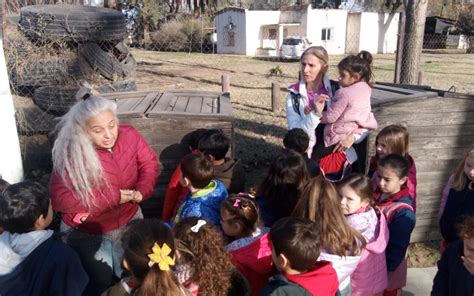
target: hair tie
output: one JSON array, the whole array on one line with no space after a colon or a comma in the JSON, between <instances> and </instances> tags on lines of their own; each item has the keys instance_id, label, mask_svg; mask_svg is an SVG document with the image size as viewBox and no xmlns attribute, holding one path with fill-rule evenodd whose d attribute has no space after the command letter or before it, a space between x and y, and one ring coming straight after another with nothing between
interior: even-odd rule
<instances>
[{"instance_id":1,"label":"hair tie","mask_svg":"<svg viewBox=\"0 0 474 296\"><path fill-rule=\"evenodd\" d=\"M152 253L148 254L147 255L150 260L148 264L150 268L156 263L159 265L159 269L163 271L169 271L171 266L175 265L174 261L169 255L172 251L170 247L165 243L164 242L161 248L160 247L156 242L155 242L152 248Z\"/></svg>"},{"instance_id":2,"label":"hair tie","mask_svg":"<svg viewBox=\"0 0 474 296\"><path fill-rule=\"evenodd\" d=\"M241 200L240 199L236 199L234 202L233 207L237 207L235 208L239 207L239 206L241 202Z\"/></svg>"},{"instance_id":3,"label":"hair tie","mask_svg":"<svg viewBox=\"0 0 474 296\"><path fill-rule=\"evenodd\" d=\"M207 224L207 222L205 220L199 219L195 225L191 227L191 231L195 233L198 233L200 229L203 225Z\"/></svg>"}]
</instances>

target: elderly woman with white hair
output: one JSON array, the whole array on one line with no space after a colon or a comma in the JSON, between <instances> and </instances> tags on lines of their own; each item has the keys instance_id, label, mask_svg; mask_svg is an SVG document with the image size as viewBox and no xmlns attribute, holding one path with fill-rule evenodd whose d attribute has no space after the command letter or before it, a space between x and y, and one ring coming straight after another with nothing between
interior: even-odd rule
<instances>
[{"instance_id":1,"label":"elderly woman with white hair","mask_svg":"<svg viewBox=\"0 0 474 296\"><path fill-rule=\"evenodd\" d=\"M86 95L83 100L77 102L61 120L58 125L59 131L53 150L53 170L49 186L53 209L61 213L62 219L60 228L66 242L76 250L80 256L82 263L90 278L88 295L98 295L114 283L121 275L121 248L118 237L124 226L132 220L143 218L139 203L152 196L158 175L158 165L155 153L140 133L133 126L120 125L116 113L116 105L113 101L97 96Z\"/></svg>"}]
</instances>

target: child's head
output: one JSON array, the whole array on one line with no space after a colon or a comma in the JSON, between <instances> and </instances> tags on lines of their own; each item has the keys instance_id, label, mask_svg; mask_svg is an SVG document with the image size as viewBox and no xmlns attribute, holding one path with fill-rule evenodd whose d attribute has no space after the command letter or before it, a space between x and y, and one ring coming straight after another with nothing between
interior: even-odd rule
<instances>
[{"instance_id":1,"label":"child's head","mask_svg":"<svg viewBox=\"0 0 474 296\"><path fill-rule=\"evenodd\" d=\"M291 150L284 151L275 158L269 169L268 173L259 187L257 195L264 198L268 206L275 216L280 217L289 216L301 195L309 178L307 167L302 155Z\"/></svg>"},{"instance_id":2,"label":"child's head","mask_svg":"<svg viewBox=\"0 0 474 296\"><path fill-rule=\"evenodd\" d=\"M464 249L463 252L464 257L470 259L470 260L474 260L474 216L469 216L465 217L462 223L458 225L457 226L460 239L463 240Z\"/></svg>"},{"instance_id":3,"label":"child's head","mask_svg":"<svg viewBox=\"0 0 474 296\"><path fill-rule=\"evenodd\" d=\"M259 211L255 200L248 195L240 194L238 195L233 195L221 203L221 223L224 234L230 237L236 238L236 239L249 236L256 230L259 222Z\"/></svg>"},{"instance_id":4,"label":"child's head","mask_svg":"<svg viewBox=\"0 0 474 296\"><path fill-rule=\"evenodd\" d=\"M303 129L299 128L293 128L286 133L284 137L283 142L285 149L289 149L303 155L307 151L309 144L309 137L305 131Z\"/></svg>"},{"instance_id":5,"label":"child's head","mask_svg":"<svg viewBox=\"0 0 474 296\"><path fill-rule=\"evenodd\" d=\"M128 270L139 285L140 295L176 295L180 294L180 285L172 270L172 266L175 265L174 261L176 249L175 244L171 230L162 222L156 219L146 219L142 220L135 220L127 226L121 238L123 250L123 267Z\"/></svg>"},{"instance_id":6,"label":"child's head","mask_svg":"<svg viewBox=\"0 0 474 296\"><path fill-rule=\"evenodd\" d=\"M224 159L229 149L230 145L230 141L228 137L224 134L222 130L218 129L211 129L204 134L199 141L198 148L202 153L211 159L211 161Z\"/></svg>"},{"instance_id":7,"label":"child's head","mask_svg":"<svg viewBox=\"0 0 474 296\"><path fill-rule=\"evenodd\" d=\"M320 46L312 46L304 51L301 57L301 75L302 79L306 82L314 81L318 76L322 76L327 71L328 67L328 54L324 47Z\"/></svg>"},{"instance_id":8,"label":"child's head","mask_svg":"<svg viewBox=\"0 0 474 296\"><path fill-rule=\"evenodd\" d=\"M314 266L320 254L321 244L317 225L310 220L301 218L289 217L285 217L274 223L270 231L270 236L272 248L272 256L275 266L281 271L286 272L292 270L302 273Z\"/></svg>"},{"instance_id":9,"label":"child's head","mask_svg":"<svg viewBox=\"0 0 474 296\"><path fill-rule=\"evenodd\" d=\"M405 157L408 152L409 140L409 135L408 130L404 126L398 125L390 125L385 127L380 131L376 137L376 156L379 160L389 154L398 154Z\"/></svg>"},{"instance_id":10,"label":"child's head","mask_svg":"<svg viewBox=\"0 0 474 296\"><path fill-rule=\"evenodd\" d=\"M190 266L192 270L192 275L191 280L199 285L199 294L206 295L226 295L227 291L231 284L231 277L234 270L230 256L225 249L225 244L223 236L219 229L211 223L201 218L193 217L187 217L180 220L173 228L173 232L177 242L179 253L178 264L186 264Z\"/></svg>"},{"instance_id":11,"label":"child's head","mask_svg":"<svg viewBox=\"0 0 474 296\"><path fill-rule=\"evenodd\" d=\"M203 135L208 132L208 129L204 129L200 128L202 129L197 129L188 134L183 138L182 143L188 145L191 151L197 150L198 148L198 144Z\"/></svg>"},{"instance_id":12,"label":"child's head","mask_svg":"<svg viewBox=\"0 0 474 296\"><path fill-rule=\"evenodd\" d=\"M338 190L341 197L341 204L344 215L349 215L354 213L361 209L373 206L375 203L372 189L371 180L363 174L355 174L355 173L348 176L341 181L338 185Z\"/></svg>"},{"instance_id":13,"label":"child's head","mask_svg":"<svg viewBox=\"0 0 474 296\"><path fill-rule=\"evenodd\" d=\"M0 227L9 232L21 234L36 230L42 230L47 228L52 221L53 213L48 193L45 187L36 182L28 181L25 181L8 186L0 195Z\"/></svg>"},{"instance_id":14,"label":"child's head","mask_svg":"<svg viewBox=\"0 0 474 296\"><path fill-rule=\"evenodd\" d=\"M319 176L312 179L306 188L302 197L298 202L292 214L295 217L308 219L317 223L322 246L329 249L335 254L341 256L345 256L349 254L357 254L362 250L365 245L365 240L362 235L352 228L347 222L342 209L340 197L333 183L329 182Z\"/></svg>"},{"instance_id":15,"label":"child's head","mask_svg":"<svg viewBox=\"0 0 474 296\"><path fill-rule=\"evenodd\" d=\"M360 81L364 81L370 85L373 75L371 67L372 61L372 56L369 52L365 51L361 51L358 55L350 55L341 60L338 65L339 75L339 83L342 87L346 87Z\"/></svg>"},{"instance_id":16,"label":"child's head","mask_svg":"<svg viewBox=\"0 0 474 296\"><path fill-rule=\"evenodd\" d=\"M187 187L191 186L196 189L202 189L209 185L212 179L213 175L213 166L211 162L202 154L187 154L180 163L182 174L181 182L183 186Z\"/></svg>"},{"instance_id":17,"label":"child's head","mask_svg":"<svg viewBox=\"0 0 474 296\"><path fill-rule=\"evenodd\" d=\"M470 148L465 154L462 160L457 167L454 172L453 188L458 191L462 191L465 187L467 183L474 180L474 148Z\"/></svg>"},{"instance_id":18,"label":"child's head","mask_svg":"<svg viewBox=\"0 0 474 296\"><path fill-rule=\"evenodd\" d=\"M389 194L393 194L398 193L408 180L408 176L410 164L408 159L398 154L390 154L385 157L379 160L378 163L377 172L380 178L378 186L380 187L381 192Z\"/></svg>"}]
</instances>

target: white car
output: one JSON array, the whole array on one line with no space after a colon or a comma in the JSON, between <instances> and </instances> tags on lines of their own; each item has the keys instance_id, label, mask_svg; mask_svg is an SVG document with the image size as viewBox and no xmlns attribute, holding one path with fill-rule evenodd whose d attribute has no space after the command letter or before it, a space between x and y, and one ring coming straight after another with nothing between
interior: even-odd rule
<instances>
[{"instance_id":1,"label":"white car","mask_svg":"<svg viewBox=\"0 0 474 296\"><path fill-rule=\"evenodd\" d=\"M311 42L309 42L307 38L303 37L288 37L283 40L283 43L280 48L280 57L294 58L298 58L301 57L302 53L309 47L310 47Z\"/></svg>"}]
</instances>

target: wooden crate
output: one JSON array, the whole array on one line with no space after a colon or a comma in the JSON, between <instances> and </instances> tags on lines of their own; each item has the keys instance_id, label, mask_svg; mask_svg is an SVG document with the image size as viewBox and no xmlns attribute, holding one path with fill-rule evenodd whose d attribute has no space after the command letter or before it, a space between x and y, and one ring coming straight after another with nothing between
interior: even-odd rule
<instances>
[{"instance_id":1,"label":"wooden crate","mask_svg":"<svg viewBox=\"0 0 474 296\"><path fill-rule=\"evenodd\" d=\"M141 204L146 217L161 217L162 203L167 185L174 170L183 156L189 153L189 148L182 141L184 137L199 128L221 128L231 141L230 157L234 156L234 116L228 95L217 92L186 90L162 92L154 91L119 93L114 93L103 96L117 102L117 114L121 123L132 125L138 129L147 140L156 153L159 160L159 175L153 198Z\"/></svg>"},{"instance_id":2,"label":"wooden crate","mask_svg":"<svg viewBox=\"0 0 474 296\"><path fill-rule=\"evenodd\" d=\"M374 155L375 137L382 128L391 124L402 124L408 128L410 135L410 144L409 151L415 161L417 168L417 219L416 226L411 238L412 242L439 239L438 211L443 187L446 183L449 176L466 151L474 142L474 95L464 95L432 90L428 88L410 89L404 88L397 85L380 85L376 84L373 91L372 102L372 108L379 125L379 130L372 132L369 136L369 155Z\"/></svg>"}]
</instances>

